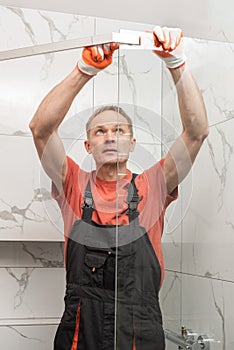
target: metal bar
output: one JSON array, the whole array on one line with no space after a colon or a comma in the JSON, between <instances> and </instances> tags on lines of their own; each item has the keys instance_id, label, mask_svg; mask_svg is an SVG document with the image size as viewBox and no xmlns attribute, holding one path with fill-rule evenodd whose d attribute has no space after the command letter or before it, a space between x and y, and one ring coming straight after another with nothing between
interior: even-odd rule
<instances>
[{"instance_id":1,"label":"metal bar","mask_svg":"<svg viewBox=\"0 0 234 350\"><path fill-rule=\"evenodd\" d=\"M118 33L112 32L112 33L94 36L92 36L51 43L31 46L4 51L0 52L0 61L10 60L11 59L27 57L36 55L52 53L56 52L69 50L81 48L86 46L103 44L105 43L114 42L122 44L133 45L140 45L140 39L139 32L128 32L130 33L122 32Z\"/></svg>"}]
</instances>

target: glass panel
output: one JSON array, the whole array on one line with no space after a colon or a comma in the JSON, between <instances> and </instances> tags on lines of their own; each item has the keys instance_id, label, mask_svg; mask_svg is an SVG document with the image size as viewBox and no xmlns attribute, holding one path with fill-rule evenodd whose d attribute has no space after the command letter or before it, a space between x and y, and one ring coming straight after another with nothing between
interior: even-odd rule
<instances>
[{"instance_id":1,"label":"glass panel","mask_svg":"<svg viewBox=\"0 0 234 350\"><path fill-rule=\"evenodd\" d=\"M181 220L174 230L169 227L164 231L164 252L166 267L166 278L161 293L161 297L166 327L180 334L179 325L185 325L197 334L206 333L211 340L211 347L215 349L228 348L233 345L233 338L228 327L233 317L232 307L225 308L227 303L231 305L232 298L230 293L233 287L232 267L233 253L233 217L231 213L232 179L233 159L232 155L233 140L231 136L233 128L233 96L230 90L233 80L233 72L231 68L233 59L233 44L186 38L185 43L189 66L202 92L206 106L210 127L210 133L201 150L190 175L180 186ZM175 106L176 100L176 94L171 85L168 72L164 70L163 75L163 115L174 125L176 129L180 131L178 110ZM174 349L174 345L170 344L169 349ZM163 136L166 133L163 124Z\"/></svg>"},{"instance_id":2,"label":"glass panel","mask_svg":"<svg viewBox=\"0 0 234 350\"><path fill-rule=\"evenodd\" d=\"M119 105L131 118L133 123L133 136L136 140L135 148L130 152L127 167L131 172L138 174L135 180L136 188L133 182L126 187L126 181L130 183L132 175L127 172L125 179L120 177L117 186L117 195L118 211L124 213L122 209L127 207L126 198L129 203L128 216L117 216L119 226L117 232L117 245L115 293L116 302L115 307L116 316L115 321L115 349L123 349L146 348L150 349L154 347L163 348L163 331L160 325L161 318L157 301L157 289L160 285L161 277L159 263L153 252L153 245L158 244L158 237L154 234L159 218L161 205L157 200L156 191L162 192L163 186L155 189L155 178L162 178L161 166L155 165L161 157L161 150L161 62L152 54L151 50L144 50L130 47L119 49L119 89L118 93ZM123 164L119 163L121 170L119 176L123 177ZM118 142L120 146L123 141L120 134ZM153 243L149 238L154 236ZM118 118L121 119L122 109ZM140 212L139 218L136 209ZM139 199L139 205L135 207Z\"/></svg>"},{"instance_id":3,"label":"glass panel","mask_svg":"<svg viewBox=\"0 0 234 350\"><path fill-rule=\"evenodd\" d=\"M230 349L233 344L233 242L232 188L233 150L233 98L232 94L233 70L233 44L185 38L186 52L190 67L204 96L210 124L210 134L202 149L191 173L180 187L179 199L167 209L163 239L163 249L166 273L160 294L161 308L165 328L180 334L182 324L196 335L205 334L211 339L213 349ZM4 286L1 290L3 317L1 321L1 334L16 343L16 338L11 337L11 326L18 327L13 335L28 331L23 330L31 321L33 330L28 333L39 335L48 315L51 329L47 328L42 339L46 345L62 312L63 274L57 267L61 268L61 251L58 260L54 251L51 258L42 257L35 246L24 244L26 240L63 241L63 221L57 203L50 198L51 183L39 164L28 124L39 103L52 87L65 77L81 55L81 49L72 51L4 62L0 62L1 76L1 106L0 125L1 163L0 240L20 240L13 247L5 242L1 244L1 274ZM120 107L133 119L133 131L137 141L134 150L129 157L128 168L131 172L148 174L146 187L139 189L139 195L143 191L148 201L143 198L139 205L141 213L140 221L149 231L159 219L152 214L157 204L157 195L151 182L154 173L149 170L166 152L181 130L176 93L169 73L150 50L121 47L111 66L86 85L72 105L66 119L58 130L66 151L85 171L95 171L95 162L82 146L86 138L85 125L90 115L99 107L110 103L117 106L116 125L121 121ZM90 274L98 272L107 283L112 293L112 304L106 304L106 321L99 326L100 333L106 327L111 327L115 348L132 349L133 345L148 342L149 348L155 341L153 335L154 317L160 317L150 301L151 294L150 276L156 284L158 276L151 275L151 244L144 246L146 242L155 244L160 264L162 264L160 238L150 236L151 241L146 240L145 231L132 230L129 235L118 226L123 223L117 213L127 207L125 202L127 191L124 181L119 179L114 185L114 199L111 204L105 193L95 195L103 206L101 210L109 215L107 222L113 224L106 243L106 230L99 229L100 236L84 235L75 242L86 246L84 265ZM8 35L3 36L1 50L16 47L18 43L15 34L21 32L20 42L22 46L66 39L94 32L94 19L70 16L65 22L66 14L61 18L43 13L1 8L2 27ZM117 141L119 158L121 151L122 139L119 134ZM96 27L96 35L103 28L110 28L103 19L103 26ZM10 262L6 249L14 255L15 263ZM173 350L177 346L169 341L166 349ZM103 275L102 266L106 264L111 268ZM10 33L8 23L15 23L14 31ZM38 246L44 251L49 247L38 242ZM123 27L123 23L112 23L112 27ZM36 325L32 319L34 315L42 326ZM122 168L118 161L118 173L122 176ZM34 300L40 289L38 299ZM49 27L52 22L57 25ZM29 279L31 283L27 289Z\"/></svg>"}]
</instances>

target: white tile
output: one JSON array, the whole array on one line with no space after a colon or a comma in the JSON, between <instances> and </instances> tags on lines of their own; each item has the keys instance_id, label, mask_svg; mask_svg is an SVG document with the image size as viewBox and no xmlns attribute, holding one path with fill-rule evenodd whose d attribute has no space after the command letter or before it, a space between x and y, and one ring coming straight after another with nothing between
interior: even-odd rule
<instances>
[{"instance_id":1,"label":"white tile","mask_svg":"<svg viewBox=\"0 0 234 350\"><path fill-rule=\"evenodd\" d=\"M81 55L81 49L36 56L0 62L1 78L1 92L0 105L1 109L0 122L0 134L9 134L30 133L28 125L39 104L46 94L72 71ZM93 35L94 25L94 19L75 15L25 9L0 7L0 14L1 30L5 33L0 45L0 50L34 45L49 42L61 41L73 38ZM79 95L79 102L74 102L67 116L67 118L77 115L77 112L89 108L92 104L92 85L86 85Z\"/></svg>"},{"instance_id":2,"label":"white tile","mask_svg":"<svg viewBox=\"0 0 234 350\"><path fill-rule=\"evenodd\" d=\"M210 348L215 350L224 349L231 349L234 343L233 330L233 290L234 286L233 283L215 280L210 278L200 278L196 276L167 272L165 276L165 280L162 288L160 292L160 300L164 322L164 326L167 330L172 331L179 335L181 334L181 326L183 325L194 333L195 338L199 335L206 335L210 340ZM167 340L168 349L175 349L176 345Z\"/></svg>"},{"instance_id":3,"label":"white tile","mask_svg":"<svg viewBox=\"0 0 234 350\"><path fill-rule=\"evenodd\" d=\"M42 100L49 92L51 89L61 81L72 71L81 55L81 49L53 54L47 65L45 54L43 55L0 62L2 91L0 102L1 107L0 126L0 134L31 134L28 125ZM77 116L78 112L82 112L92 106L93 87L90 81L82 90L72 105L65 119L73 117L79 120Z\"/></svg>"},{"instance_id":4,"label":"white tile","mask_svg":"<svg viewBox=\"0 0 234 350\"><path fill-rule=\"evenodd\" d=\"M0 267L45 267L47 268L64 267L63 254L63 244L58 242L0 242Z\"/></svg>"},{"instance_id":5,"label":"white tile","mask_svg":"<svg viewBox=\"0 0 234 350\"><path fill-rule=\"evenodd\" d=\"M185 326L198 334L206 334L211 339L213 339L211 343L211 348L216 350L221 349L231 349L230 344L233 344L233 331L231 334L230 329L233 311L232 309L233 301L232 302L233 294L233 283L229 283L221 281L214 280L207 278L199 278L195 276L189 276L183 275L182 282L182 321ZM232 296L230 292L232 289Z\"/></svg>"},{"instance_id":6,"label":"white tile","mask_svg":"<svg viewBox=\"0 0 234 350\"><path fill-rule=\"evenodd\" d=\"M233 248L234 246L233 233L234 224L232 211L233 185L233 170L234 166L233 149L233 132L234 122L231 120L211 128L210 134L199 155L193 170L193 191L191 200L185 217L183 221L183 271L190 273L208 276L212 276L221 279L233 281L234 277L232 266L234 262L233 257Z\"/></svg>"},{"instance_id":7,"label":"white tile","mask_svg":"<svg viewBox=\"0 0 234 350\"><path fill-rule=\"evenodd\" d=\"M56 12L30 9L26 9L15 7L8 7L0 6L1 30L4 34L1 41L1 50L11 49L50 42L63 41L69 39L92 35L94 30L94 18L90 17ZM15 34L17 31L17 37Z\"/></svg>"},{"instance_id":8,"label":"white tile","mask_svg":"<svg viewBox=\"0 0 234 350\"><path fill-rule=\"evenodd\" d=\"M33 240L42 237L48 239L63 240L63 236L61 230L62 225L58 206L52 199L50 194L51 186L50 180L43 178L43 171L39 162L31 137L1 136L0 139L1 149L0 153L1 163L4 170L1 174L0 216L0 228L1 226L0 238L5 240L14 238L19 239L29 239Z\"/></svg>"},{"instance_id":9,"label":"white tile","mask_svg":"<svg viewBox=\"0 0 234 350\"><path fill-rule=\"evenodd\" d=\"M130 115L132 116L134 124L137 128L143 128L149 132L155 121L157 126L157 119L160 119L161 103L161 62L150 50L138 50L132 47L126 48L126 46L122 49L120 45L120 49L115 53L112 65L98 76L95 81L95 105L101 104L118 103L124 108L131 111ZM122 28L127 29L144 30L150 26L142 25L120 21L112 21L104 19L97 19L96 24L96 34L112 31L117 31ZM160 128L157 133L160 135Z\"/></svg>"},{"instance_id":10,"label":"white tile","mask_svg":"<svg viewBox=\"0 0 234 350\"><path fill-rule=\"evenodd\" d=\"M64 305L63 300L64 296L65 282L64 268L32 268L34 267L20 268L9 267L7 268L0 268L1 282L0 281L1 309L1 319L14 319L17 321L17 319L45 318L60 318L63 311Z\"/></svg>"},{"instance_id":11,"label":"white tile","mask_svg":"<svg viewBox=\"0 0 234 350\"><path fill-rule=\"evenodd\" d=\"M234 117L234 106L232 90L233 80L233 50L234 46L230 43L226 43L186 38L185 41L185 52L187 57L188 65L203 95L204 100L210 125L228 120ZM181 126L178 109L175 87L171 80L170 73L164 68L163 79L163 117L168 123L172 125L175 130L174 137L172 132L168 132L168 128L165 128L164 134L165 140L168 141L175 138L177 134L181 132Z\"/></svg>"},{"instance_id":12,"label":"white tile","mask_svg":"<svg viewBox=\"0 0 234 350\"><path fill-rule=\"evenodd\" d=\"M4 350L32 350L30 349L39 350L51 350L53 347L53 341L54 337L57 327L56 325L44 325L40 326L13 326L3 327L5 326L0 327L0 335L2 347L4 343Z\"/></svg>"}]
</instances>

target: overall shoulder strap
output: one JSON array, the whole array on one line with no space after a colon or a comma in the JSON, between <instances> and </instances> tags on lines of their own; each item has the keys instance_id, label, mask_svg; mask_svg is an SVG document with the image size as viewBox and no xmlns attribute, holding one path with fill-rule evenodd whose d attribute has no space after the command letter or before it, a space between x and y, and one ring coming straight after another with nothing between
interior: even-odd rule
<instances>
[{"instance_id":1,"label":"overall shoulder strap","mask_svg":"<svg viewBox=\"0 0 234 350\"><path fill-rule=\"evenodd\" d=\"M133 173L131 181L128 187L128 193L126 203L127 201L128 207L126 214L127 214L129 218L129 222L133 221L134 220L138 217L139 213L139 211L137 210L140 199L138 195L138 191L135 184L135 178L136 178L138 174ZM90 180L89 180L86 187L84 195L84 203L82 206L83 211L82 212L82 220L86 221L87 222L91 222L92 218L92 214L95 208L94 207L94 203L92 194L91 189Z\"/></svg>"},{"instance_id":2,"label":"overall shoulder strap","mask_svg":"<svg viewBox=\"0 0 234 350\"><path fill-rule=\"evenodd\" d=\"M92 214L94 209L94 203L91 190L90 180L89 179L85 190L84 197L84 203L82 206L83 211L82 212L82 220L86 221L91 222L92 218Z\"/></svg>"},{"instance_id":3,"label":"overall shoulder strap","mask_svg":"<svg viewBox=\"0 0 234 350\"><path fill-rule=\"evenodd\" d=\"M135 184L135 178L136 178L138 174L134 173L133 172L132 177L130 185L129 183L127 200L128 208L126 214L127 214L129 218L129 222L130 222L138 218L139 214L138 207L140 200L138 193L138 191Z\"/></svg>"}]
</instances>

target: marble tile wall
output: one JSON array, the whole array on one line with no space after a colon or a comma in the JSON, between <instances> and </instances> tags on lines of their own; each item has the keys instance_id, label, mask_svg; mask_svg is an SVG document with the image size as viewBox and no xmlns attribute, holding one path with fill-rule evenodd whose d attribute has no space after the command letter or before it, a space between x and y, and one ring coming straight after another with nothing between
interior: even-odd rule
<instances>
[{"instance_id":1,"label":"marble tile wall","mask_svg":"<svg viewBox=\"0 0 234 350\"><path fill-rule=\"evenodd\" d=\"M7 350L20 349L42 349L47 350L52 349L53 338L61 315L63 310L63 303L65 279L63 264L63 243L55 242L28 242L24 241L18 242L2 242L0 244L0 293L1 297L0 308L0 331L1 347Z\"/></svg>"},{"instance_id":2,"label":"marble tile wall","mask_svg":"<svg viewBox=\"0 0 234 350\"><path fill-rule=\"evenodd\" d=\"M81 49L65 52L0 62L1 80L0 113L0 157L2 165L0 199L0 338L6 346L4 350L23 349L51 349L55 330L63 309L64 284L62 223L57 206L50 198L50 182L40 167L33 144L28 124L39 103L48 91L68 74L76 63ZM234 342L232 328L234 311L233 294L233 219L231 201L233 190L232 182L233 160L234 101L232 94L234 45L224 43L186 39L186 53L190 67L203 93L207 109L210 126L210 134L202 149L191 173L181 186L179 200L168 209L163 240L166 270L166 275L160 298L164 317L165 328L179 332L182 323L197 333L206 333L213 338L212 349L232 350ZM169 75L150 51L120 49L119 56L115 55L112 66L85 87L74 102L60 130L67 152L85 168L92 169L94 164L81 147L85 136L83 130L88 116L95 106L108 103L120 103L133 117L138 145L129 162L130 169L138 172L154 163L163 154L180 130L179 116L174 88ZM1 33L0 50L26 46L119 30L120 28L138 30L149 29L146 25L42 11L0 7L0 29ZM167 350L176 350L176 345L168 342Z\"/></svg>"},{"instance_id":3,"label":"marble tile wall","mask_svg":"<svg viewBox=\"0 0 234 350\"><path fill-rule=\"evenodd\" d=\"M166 324L179 332L178 321L180 325L184 324L195 332L206 334L214 340L211 345L211 349L232 350L234 342L232 328L234 311L233 306L233 291L234 283L233 272L234 262L233 258L234 238L234 217L231 203L234 191L233 182L233 141L234 121L233 117L234 99L232 92L232 87L234 79L233 60L234 44L186 39L186 54L192 71L204 96L210 127L210 133L208 138L205 142L190 175L181 186L181 216L179 226L164 235L164 246L167 275L162 292L163 307ZM167 132L167 123L175 125L176 132L180 131L178 111L174 106L175 92L166 70L163 75L163 86L162 127L166 145L175 137ZM175 317L175 298L180 302L178 306L180 318Z\"/></svg>"}]
</instances>

